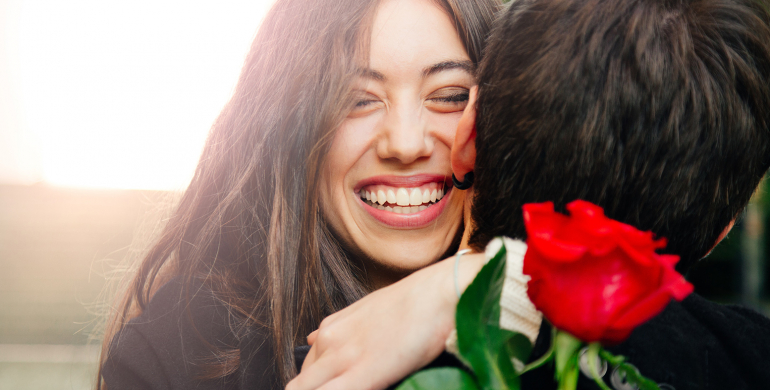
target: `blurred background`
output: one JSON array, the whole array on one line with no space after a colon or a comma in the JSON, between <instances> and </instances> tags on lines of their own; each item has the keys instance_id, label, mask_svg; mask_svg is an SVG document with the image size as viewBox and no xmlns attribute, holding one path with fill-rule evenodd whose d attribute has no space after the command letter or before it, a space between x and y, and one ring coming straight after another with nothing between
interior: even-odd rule
<instances>
[{"instance_id":1,"label":"blurred background","mask_svg":"<svg viewBox=\"0 0 770 390\"><path fill-rule=\"evenodd\" d=\"M94 381L99 342L98 324L113 294L107 281L119 277L128 264L140 255L178 193L189 182L208 129L231 94L248 47L271 0L200 2L193 1L141 0L130 2L71 0L0 0L0 389L89 389ZM761 189L728 238L687 275L700 293L715 301L746 304L769 314L767 248L770 196Z\"/></svg>"},{"instance_id":2,"label":"blurred background","mask_svg":"<svg viewBox=\"0 0 770 390\"><path fill-rule=\"evenodd\" d=\"M90 389L94 380L99 341L99 322L113 294L105 281L119 277L129 262L140 255L178 192L188 184L209 128L232 93L245 55L271 0L174 1L164 0L137 0L129 2L94 0L0 0L0 389Z\"/></svg>"}]
</instances>

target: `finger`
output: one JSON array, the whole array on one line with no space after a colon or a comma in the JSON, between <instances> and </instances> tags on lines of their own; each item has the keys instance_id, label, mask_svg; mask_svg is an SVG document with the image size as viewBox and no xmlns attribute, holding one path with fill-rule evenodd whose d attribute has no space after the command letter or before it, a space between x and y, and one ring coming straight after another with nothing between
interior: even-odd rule
<instances>
[{"instance_id":1,"label":"finger","mask_svg":"<svg viewBox=\"0 0 770 390\"><path fill-rule=\"evenodd\" d=\"M315 330L308 335L307 338L308 345L310 345L312 346L315 342L318 334L318 330Z\"/></svg>"},{"instance_id":2,"label":"finger","mask_svg":"<svg viewBox=\"0 0 770 390\"><path fill-rule=\"evenodd\" d=\"M332 314L324 318L319 325L318 329L321 329L325 327L327 327L336 321L342 314L342 313L347 312L350 307L347 308L340 311Z\"/></svg>"},{"instance_id":3,"label":"finger","mask_svg":"<svg viewBox=\"0 0 770 390\"><path fill-rule=\"evenodd\" d=\"M370 372L364 369L358 369L358 367L366 367L366 365L359 365L346 371L341 374L324 383L315 390L379 390L387 388L392 383L379 376L380 372ZM373 367L370 363L369 368Z\"/></svg>"},{"instance_id":4,"label":"finger","mask_svg":"<svg viewBox=\"0 0 770 390\"><path fill-rule=\"evenodd\" d=\"M337 359L333 359L326 355L306 366L304 363L300 374L287 384L286 390L314 390L338 376L345 366Z\"/></svg>"}]
</instances>

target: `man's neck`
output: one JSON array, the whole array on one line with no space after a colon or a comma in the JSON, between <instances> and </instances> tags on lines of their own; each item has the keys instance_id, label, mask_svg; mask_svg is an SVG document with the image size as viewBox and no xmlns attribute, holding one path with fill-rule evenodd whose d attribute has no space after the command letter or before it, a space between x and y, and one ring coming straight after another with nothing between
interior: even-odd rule
<instances>
[{"instance_id":1,"label":"man's neck","mask_svg":"<svg viewBox=\"0 0 770 390\"><path fill-rule=\"evenodd\" d=\"M464 222L464 230L459 248L459 250L465 249L469 249L474 250L470 247L469 243L471 232L476 228L471 217L471 209L473 194L469 191L465 198L463 214Z\"/></svg>"}]
</instances>

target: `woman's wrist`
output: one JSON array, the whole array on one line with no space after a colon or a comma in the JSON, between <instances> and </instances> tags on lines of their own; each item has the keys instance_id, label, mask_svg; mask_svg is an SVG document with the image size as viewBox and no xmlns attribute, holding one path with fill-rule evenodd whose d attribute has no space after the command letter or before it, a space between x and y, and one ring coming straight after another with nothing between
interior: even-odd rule
<instances>
[{"instance_id":1,"label":"woman's wrist","mask_svg":"<svg viewBox=\"0 0 770 390\"><path fill-rule=\"evenodd\" d=\"M443 349L454 354L459 354L457 347L457 339L455 318L457 305L459 297L472 282L486 262L486 256L481 253L468 253L461 256L456 255L443 261L444 266L451 264L453 270L451 280L445 279L451 283L453 294L441 294L444 299L444 309L450 317L447 322L446 332L442 332L443 341Z\"/></svg>"},{"instance_id":2,"label":"woman's wrist","mask_svg":"<svg viewBox=\"0 0 770 390\"><path fill-rule=\"evenodd\" d=\"M471 252L465 254L460 258L457 269L457 273L455 276L460 293L462 294L475 278L478 273L486 263L486 256L482 253L477 253ZM459 299L455 293L456 300L455 305Z\"/></svg>"},{"instance_id":3,"label":"woman's wrist","mask_svg":"<svg viewBox=\"0 0 770 390\"><path fill-rule=\"evenodd\" d=\"M418 277L422 280L416 280L417 288L414 292L421 300L425 300L425 295L433 297L427 300L432 301L431 308L437 319L440 318L440 326L435 330L445 339L455 327L455 316L458 299L455 287L455 280L461 293L467 288L485 263L484 255L476 253L466 253L460 260L455 275L455 256L442 260L413 274L408 277Z\"/></svg>"},{"instance_id":4,"label":"woman's wrist","mask_svg":"<svg viewBox=\"0 0 770 390\"><path fill-rule=\"evenodd\" d=\"M448 313L451 313L452 325L454 329L454 318L456 306L459 300L457 292L463 293L473 280L486 262L485 257L483 253L466 253L457 261L457 257L453 256L447 259L443 260L438 264L443 268L439 281L441 285L440 289L441 293L441 298Z\"/></svg>"}]
</instances>

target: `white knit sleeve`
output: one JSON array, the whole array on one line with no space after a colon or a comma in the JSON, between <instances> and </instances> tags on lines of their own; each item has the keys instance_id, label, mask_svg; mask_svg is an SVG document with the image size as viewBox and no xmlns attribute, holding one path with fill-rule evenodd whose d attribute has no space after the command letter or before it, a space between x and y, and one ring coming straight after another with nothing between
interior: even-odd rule
<instances>
[{"instance_id":1,"label":"white knit sleeve","mask_svg":"<svg viewBox=\"0 0 770 390\"><path fill-rule=\"evenodd\" d=\"M506 250L506 274L501 295L500 306L501 304L500 324L501 328L520 333L527 337L534 344L537 338L542 320L542 315L535 307L529 299L527 293L527 284L529 277L523 274L523 260L528 246L524 242L505 237L492 240L486 247L485 254L487 261L496 255L504 243ZM459 352L457 348L457 332L453 329L445 343L447 351L459 356Z\"/></svg>"},{"instance_id":2,"label":"white knit sleeve","mask_svg":"<svg viewBox=\"0 0 770 390\"><path fill-rule=\"evenodd\" d=\"M500 322L501 328L517 332L526 336L533 344L537 338L542 320L542 315L535 307L529 299L527 293L527 284L529 277L523 274L523 260L528 246L524 242L504 237L492 240L487 246L485 253L486 259L491 259L500 249L504 243L506 250L506 275L503 286L500 303L501 307Z\"/></svg>"}]
</instances>

